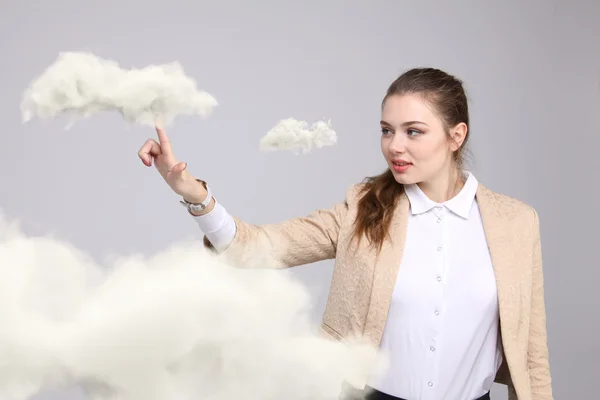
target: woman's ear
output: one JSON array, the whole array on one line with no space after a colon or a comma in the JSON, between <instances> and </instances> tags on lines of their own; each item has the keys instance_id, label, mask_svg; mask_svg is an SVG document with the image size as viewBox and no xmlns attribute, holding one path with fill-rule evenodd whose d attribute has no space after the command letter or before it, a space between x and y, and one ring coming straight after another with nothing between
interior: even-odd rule
<instances>
[{"instance_id":1,"label":"woman's ear","mask_svg":"<svg viewBox=\"0 0 600 400\"><path fill-rule=\"evenodd\" d=\"M468 128L466 124L461 122L454 127L450 130L451 142L451 151L457 151L461 147L465 140L468 132Z\"/></svg>"}]
</instances>

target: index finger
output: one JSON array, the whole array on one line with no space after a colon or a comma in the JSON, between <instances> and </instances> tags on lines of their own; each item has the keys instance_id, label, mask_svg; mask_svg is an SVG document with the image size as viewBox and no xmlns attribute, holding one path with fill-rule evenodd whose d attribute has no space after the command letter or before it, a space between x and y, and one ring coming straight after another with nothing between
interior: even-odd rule
<instances>
[{"instance_id":1,"label":"index finger","mask_svg":"<svg viewBox=\"0 0 600 400\"><path fill-rule=\"evenodd\" d=\"M161 148L162 153L165 155L171 156L172 155L172 151L170 141L165 131L161 126L157 125L155 126L157 133L158 137Z\"/></svg>"}]
</instances>

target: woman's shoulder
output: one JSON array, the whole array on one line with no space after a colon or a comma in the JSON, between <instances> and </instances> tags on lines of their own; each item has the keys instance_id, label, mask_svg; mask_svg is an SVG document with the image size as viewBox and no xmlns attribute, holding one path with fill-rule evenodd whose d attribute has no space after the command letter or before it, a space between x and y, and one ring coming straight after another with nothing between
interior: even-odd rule
<instances>
[{"instance_id":1,"label":"woman's shoulder","mask_svg":"<svg viewBox=\"0 0 600 400\"><path fill-rule=\"evenodd\" d=\"M359 183L354 183L349 186L346 191L346 198L348 201L352 201L356 202L364 193L366 189L366 183L364 182L357 182Z\"/></svg>"},{"instance_id":2,"label":"woman's shoulder","mask_svg":"<svg viewBox=\"0 0 600 400\"><path fill-rule=\"evenodd\" d=\"M537 211L532 205L519 198L493 190L480 183L479 184L477 192L477 197L480 208L483 207L489 208L494 214L504 216L510 219L519 218L524 218L528 219L532 218L536 220L538 219Z\"/></svg>"},{"instance_id":3,"label":"woman's shoulder","mask_svg":"<svg viewBox=\"0 0 600 400\"><path fill-rule=\"evenodd\" d=\"M362 182L353 183L348 186L346 190L344 200L345 204L351 208L357 206L359 202L366 193L369 188L367 181L360 181Z\"/></svg>"}]
</instances>

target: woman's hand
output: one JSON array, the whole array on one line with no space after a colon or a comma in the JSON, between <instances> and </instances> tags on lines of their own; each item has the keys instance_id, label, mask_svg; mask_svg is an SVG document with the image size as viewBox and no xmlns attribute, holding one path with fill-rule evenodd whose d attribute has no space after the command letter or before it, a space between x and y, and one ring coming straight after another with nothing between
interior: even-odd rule
<instances>
[{"instance_id":1,"label":"woman's hand","mask_svg":"<svg viewBox=\"0 0 600 400\"><path fill-rule=\"evenodd\" d=\"M156 130L158 137L158 142L153 139L148 139L140 149L138 155L142 162L149 167L154 165L160 174L174 192L182 197L186 200L192 203L201 203L206 197L208 193L202 184L186 170L187 163L178 161L174 155L172 150L170 141L164 129L156 125Z\"/></svg>"}]
</instances>

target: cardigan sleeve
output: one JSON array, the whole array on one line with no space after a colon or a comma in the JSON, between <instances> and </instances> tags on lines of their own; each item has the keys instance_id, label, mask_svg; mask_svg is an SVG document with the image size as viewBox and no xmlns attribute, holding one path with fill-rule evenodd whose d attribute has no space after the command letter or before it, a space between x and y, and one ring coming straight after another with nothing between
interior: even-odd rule
<instances>
[{"instance_id":1,"label":"cardigan sleeve","mask_svg":"<svg viewBox=\"0 0 600 400\"><path fill-rule=\"evenodd\" d=\"M536 211L533 210L534 217L533 230L534 234L533 247L532 293L531 304L530 330L527 356L532 395L532 400L553 400L547 341L546 321L546 317L544 293L544 279L542 265L542 257L541 242L539 224L539 217Z\"/></svg>"},{"instance_id":2,"label":"cardigan sleeve","mask_svg":"<svg viewBox=\"0 0 600 400\"><path fill-rule=\"evenodd\" d=\"M216 249L210 239L205 235L203 239L204 247L219 257L223 258L231 265L250 268L284 268L307 264L323 260L335 258L341 226L346 217L348 210L349 197L354 193L354 186L348 190L345 200L334 205L330 208L315 210L307 215L293 218L278 223L264 224L250 224L235 216L231 217L235 224L235 235L228 245L221 250Z\"/></svg>"}]
</instances>

